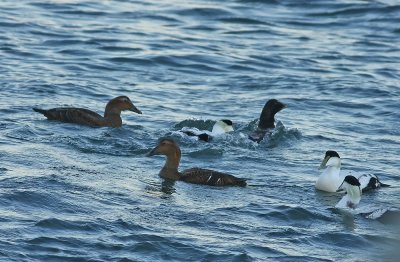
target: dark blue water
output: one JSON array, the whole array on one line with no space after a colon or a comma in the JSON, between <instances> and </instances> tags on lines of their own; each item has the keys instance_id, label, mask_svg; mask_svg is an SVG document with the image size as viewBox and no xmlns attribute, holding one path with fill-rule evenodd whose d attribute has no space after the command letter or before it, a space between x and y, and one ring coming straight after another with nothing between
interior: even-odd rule
<instances>
[{"instance_id":1,"label":"dark blue water","mask_svg":"<svg viewBox=\"0 0 400 262\"><path fill-rule=\"evenodd\" d=\"M342 169L376 174L391 187L364 194L361 202L379 207L400 207L400 102L400 3L394 0L356 1L349 0L323 1L277 0L255 1L84 1L0 1L0 261L7 261L283 261L394 261L400 241L398 227L331 209L342 196L315 191L314 184L319 174L317 169L326 150L335 149L342 157ZM157 175L165 160L161 157L144 157L161 136L172 135L180 143L183 154L181 169L195 166L214 169L247 178L249 186L245 188L216 188L178 182L167 186ZM48 121L32 111L31 107L81 106L102 113L107 100L119 95L128 95L143 114L123 113L123 127L118 129L86 127ZM244 134L253 129L265 102L271 98L276 98L289 105L277 117L277 128L260 145L249 141ZM237 131L210 143L201 143L179 135L176 131L185 126L203 128L222 118L232 119Z\"/></svg>"}]
</instances>

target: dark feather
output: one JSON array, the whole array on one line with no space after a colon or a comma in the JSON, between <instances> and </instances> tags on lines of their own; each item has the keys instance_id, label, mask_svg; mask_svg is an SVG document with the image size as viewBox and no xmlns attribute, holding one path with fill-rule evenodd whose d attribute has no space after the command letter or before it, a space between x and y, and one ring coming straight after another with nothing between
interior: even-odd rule
<instances>
[{"instance_id":1,"label":"dark feather","mask_svg":"<svg viewBox=\"0 0 400 262\"><path fill-rule=\"evenodd\" d=\"M55 108L47 110L40 109L34 108L33 110L37 112L41 113L45 116L50 120L56 120L64 122L81 124L95 126L101 126L104 122L104 118L100 115L90 110L82 108Z\"/></svg>"},{"instance_id":2,"label":"dark feather","mask_svg":"<svg viewBox=\"0 0 400 262\"><path fill-rule=\"evenodd\" d=\"M209 142L211 140L211 136L205 133L197 134L193 133L195 132L189 131L183 131L183 133L187 134L189 136L197 136L199 140L206 141L204 142Z\"/></svg>"},{"instance_id":3,"label":"dark feather","mask_svg":"<svg viewBox=\"0 0 400 262\"><path fill-rule=\"evenodd\" d=\"M191 183L198 184L202 184L214 186L225 186L229 185L236 186L246 186L247 184L245 179L240 178L227 174L220 172L207 169L196 168L193 168L182 171L180 180Z\"/></svg>"}]
</instances>

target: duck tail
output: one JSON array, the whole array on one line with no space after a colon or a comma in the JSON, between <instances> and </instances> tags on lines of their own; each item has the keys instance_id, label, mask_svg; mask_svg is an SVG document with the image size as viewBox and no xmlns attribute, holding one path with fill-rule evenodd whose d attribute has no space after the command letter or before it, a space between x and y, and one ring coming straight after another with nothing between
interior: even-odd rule
<instances>
[{"instance_id":1,"label":"duck tail","mask_svg":"<svg viewBox=\"0 0 400 262\"><path fill-rule=\"evenodd\" d=\"M380 186L383 187L390 187L391 185L383 183L380 182Z\"/></svg>"},{"instance_id":2,"label":"duck tail","mask_svg":"<svg viewBox=\"0 0 400 262\"><path fill-rule=\"evenodd\" d=\"M44 115L47 113L47 110L37 108L33 108L32 107L33 111L40 113Z\"/></svg>"},{"instance_id":3,"label":"duck tail","mask_svg":"<svg viewBox=\"0 0 400 262\"><path fill-rule=\"evenodd\" d=\"M235 185L243 187L246 187L247 185L246 179L238 178L236 178Z\"/></svg>"},{"instance_id":4,"label":"duck tail","mask_svg":"<svg viewBox=\"0 0 400 262\"><path fill-rule=\"evenodd\" d=\"M388 184L382 183L378 177L376 175L376 179L378 183L377 183L379 187L390 187L390 185Z\"/></svg>"}]
</instances>

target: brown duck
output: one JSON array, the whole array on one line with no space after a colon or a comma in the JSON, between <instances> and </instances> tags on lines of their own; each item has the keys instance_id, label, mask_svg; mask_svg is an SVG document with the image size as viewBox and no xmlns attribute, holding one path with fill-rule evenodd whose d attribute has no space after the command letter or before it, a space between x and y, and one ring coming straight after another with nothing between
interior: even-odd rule
<instances>
[{"instance_id":1,"label":"brown duck","mask_svg":"<svg viewBox=\"0 0 400 262\"><path fill-rule=\"evenodd\" d=\"M161 170L159 174L161 177L172 180L177 180L184 181L189 183L209 185L214 186L246 186L246 179L238 178L234 176L220 172L207 169L195 168L187 169L181 172L178 171L178 167L180 162L181 156L181 151L178 145L174 140L170 139L162 139L159 143L147 156L160 155L166 155L166 162L164 166Z\"/></svg>"},{"instance_id":2,"label":"brown duck","mask_svg":"<svg viewBox=\"0 0 400 262\"><path fill-rule=\"evenodd\" d=\"M256 142L260 143L269 129L275 128L275 114L277 113L286 107L286 105L275 99L271 99L266 102L266 103L261 113L259 120L258 128L250 134L249 135L249 139L250 139Z\"/></svg>"},{"instance_id":3,"label":"brown duck","mask_svg":"<svg viewBox=\"0 0 400 262\"><path fill-rule=\"evenodd\" d=\"M126 96L119 96L109 101L106 106L105 110L104 117L95 112L87 109L81 108L66 107L62 108L56 108L45 110L43 109L33 108L34 111L41 113L45 116L50 120L57 120L63 122L73 123L98 127L122 127L121 111L129 110L137 113L142 114L140 110L134 106L130 99Z\"/></svg>"}]
</instances>

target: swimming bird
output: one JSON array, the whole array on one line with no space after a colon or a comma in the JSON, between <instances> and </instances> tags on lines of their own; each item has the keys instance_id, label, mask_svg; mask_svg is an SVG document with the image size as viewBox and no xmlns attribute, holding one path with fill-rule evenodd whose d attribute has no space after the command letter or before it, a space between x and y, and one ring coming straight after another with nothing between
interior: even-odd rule
<instances>
[{"instance_id":1,"label":"swimming bird","mask_svg":"<svg viewBox=\"0 0 400 262\"><path fill-rule=\"evenodd\" d=\"M335 206L337 208L350 208L355 209L356 207L359 203L361 199L362 189L361 191L360 185L361 185L357 178L353 176L349 175L347 176L346 176L341 184L338 188L338 190L345 189L346 193L342 198Z\"/></svg>"},{"instance_id":2,"label":"swimming bird","mask_svg":"<svg viewBox=\"0 0 400 262\"><path fill-rule=\"evenodd\" d=\"M73 123L98 127L122 127L121 111L129 110L139 114L143 114L139 109L135 107L131 100L126 96L119 96L114 98L107 103L105 110L104 117L95 112L87 109L81 108L66 107L56 108L46 110L37 108L33 108L34 111L41 113L45 116L50 120L55 120L63 122Z\"/></svg>"},{"instance_id":3,"label":"swimming bird","mask_svg":"<svg viewBox=\"0 0 400 262\"><path fill-rule=\"evenodd\" d=\"M258 127L256 130L249 134L249 139L250 139L258 143L261 142L265 135L270 129L275 128L275 114L277 113L286 107L286 105L275 99L271 99L266 102L266 103L261 113L259 120Z\"/></svg>"},{"instance_id":4,"label":"swimming bird","mask_svg":"<svg viewBox=\"0 0 400 262\"><path fill-rule=\"evenodd\" d=\"M359 180L360 184L360 188L364 191L381 187L386 187L390 185L385 184L381 183L377 176L372 174L355 174L352 172L341 170L341 159L338 153L332 150L327 150L325 156L319 168L323 170L316 182L315 187L321 191L332 192L336 192L339 187L342 183L346 175L353 175Z\"/></svg>"},{"instance_id":5,"label":"swimming bird","mask_svg":"<svg viewBox=\"0 0 400 262\"><path fill-rule=\"evenodd\" d=\"M361 200L362 191L361 188L361 184L357 178L351 175L347 175L344 179L342 183L337 190L345 189L346 193L342 198L335 206L337 208L355 210L358 206ZM400 223L400 210L393 208L380 208L375 210L367 212L362 212L361 213L359 209L357 213L367 218L371 219L375 219L385 224L389 224Z\"/></svg>"},{"instance_id":6,"label":"swimming bird","mask_svg":"<svg viewBox=\"0 0 400 262\"><path fill-rule=\"evenodd\" d=\"M189 136L195 136L200 140L207 142L211 141L213 137L221 135L230 132L234 131L233 126L233 124L231 120L224 119L216 122L213 127L211 133L206 131L207 132L203 132L195 130L182 130L182 132Z\"/></svg>"},{"instance_id":7,"label":"swimming bird","mask_svg":"<svg viewBox=\"0 0 400 262\"><path fill-rule=\"evenodd\" d=\"M178 144L172 139L164 138L159 143L152 151L148 153L148 156L159 155L166 155L166 162L164 166L161 170L159 174L162 178L173 180L185 181L185 182L197 184L201 184L213 186L246 186L246 179L238 178L234 176L220 172L212 170L199 168L192 168L179 172L178 169L181 157L181 151Z\"/></svg>"}]
</instances>

